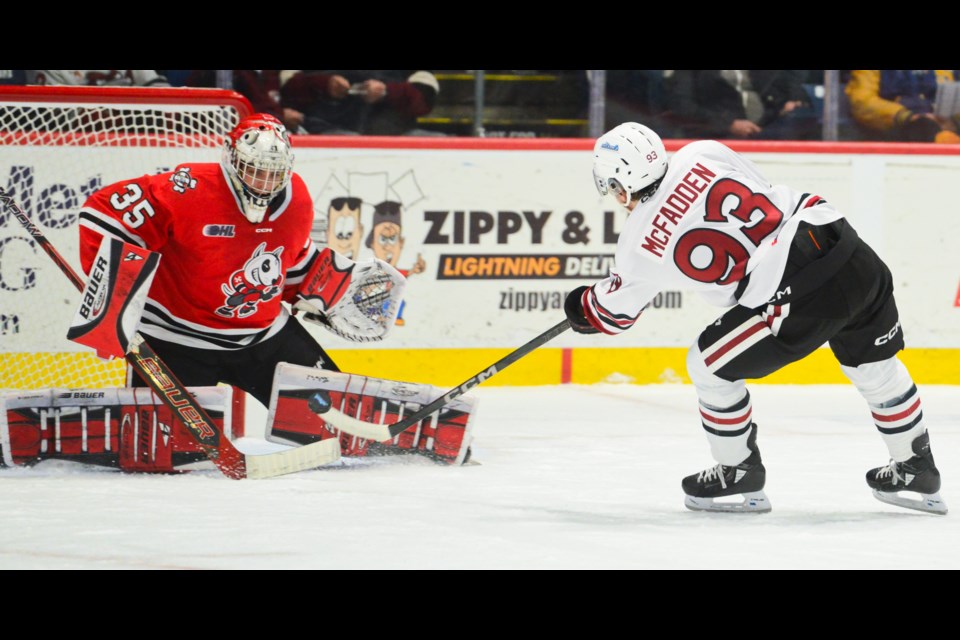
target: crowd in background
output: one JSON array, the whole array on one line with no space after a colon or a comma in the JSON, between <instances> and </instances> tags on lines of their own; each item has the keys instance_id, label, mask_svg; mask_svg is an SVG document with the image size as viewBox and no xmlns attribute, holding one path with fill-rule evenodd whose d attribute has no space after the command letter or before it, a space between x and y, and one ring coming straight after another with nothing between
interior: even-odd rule
<instances>
[{"instance_id":1,"label":"crowd in background","mask_svg":"<svg viewBox=\"0 0 960 640\"><path fill-rule=\"evenodd\" d=\"M294 133L336 135L477 135L475 72L467 70L155 70L0 70L0 84L116 85L154 87L230 87L249 99L255 110L278 116ZM604 109L606 130L623 121L639 121L652 127L666 138L695 138L778 140L822 140L824 103L824 70L611 70L605 72ZM838 139L960 143L957 131L960 124L960 70L841 70ZM503 70L484 72L482 135L512 137L585 137L591 85L590 72L579 70Z\"/></svg>"},{"instance_id":2,"label":"crowd in background","mask_svg":"<svg viewBox=\"0 0 960 640\"><path fill-rule=\"evenodd\" d=\"M824 70L644 70L640 71L609 71L606 97L608 127L632 119L647 123L667 137L688 138L793 140L822 140L824 103ZM942 97L955 94L960 70L844 70L839 73L842 93L838 102L838 138L844 140L957 143L960 103L953 105L951 100L938 100L938 89L949 87Z\"/></svg>"}]
</instances>

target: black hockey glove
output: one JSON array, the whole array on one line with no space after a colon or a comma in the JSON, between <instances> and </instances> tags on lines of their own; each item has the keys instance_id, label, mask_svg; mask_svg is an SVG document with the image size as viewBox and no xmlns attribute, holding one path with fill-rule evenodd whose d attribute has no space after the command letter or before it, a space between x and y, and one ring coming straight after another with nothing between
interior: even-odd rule
<instances>
[{"instance_id":1,"label":"black hockey glove","mask_svg":"<svg viewBox=\"0 0 960 640\"><path fill-rule=\"evenodd\" d=\"M572 328L575 332L583 334L592 334L599 333L599 330L593 327L586 318L584 310L581 301L582 295L589 287L585 286L581 286L570 292L565 299L564 310Z\"/></svg>"}]
</instances>

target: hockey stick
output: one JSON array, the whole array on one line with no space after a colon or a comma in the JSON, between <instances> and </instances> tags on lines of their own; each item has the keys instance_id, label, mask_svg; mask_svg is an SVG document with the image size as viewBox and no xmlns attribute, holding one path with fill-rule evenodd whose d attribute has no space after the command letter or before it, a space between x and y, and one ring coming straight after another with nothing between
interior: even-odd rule
<instances>
[{"instance_id":1,"label":"hockey stick","mask_svg":"<svg viewBox=\"0 0 960 640\"><path fill-rule=\"evenodd\" d=\"M142 378L181 421L208 458L228 477L234 479L271 477L314 468L338 460L340 456L339 439L332 438L294 449L269 454L253 455L242 454L223 434L204 410L142 337L139 333L131 342L135 345L125 358ZM85 283L7 192L0 186L0 203L3 209L10 211L51 258L76 288L83 292Z\"/></svg>"},{"instance_id":2,"label":"hockey stick","mask_svg":"<svg viewBox=\"0 0 960 640\"><path fill-rule=\"evenodd\" d=\"M569 320L566 319L546 331L438 398L408 416L393 424L379 424L363 421L345 414L325 403L311 403L310 407L326 421L341 430L355 436L381 442L390 440L450 402L552 339L570 327Z\"/></svg>"}]
</instances>

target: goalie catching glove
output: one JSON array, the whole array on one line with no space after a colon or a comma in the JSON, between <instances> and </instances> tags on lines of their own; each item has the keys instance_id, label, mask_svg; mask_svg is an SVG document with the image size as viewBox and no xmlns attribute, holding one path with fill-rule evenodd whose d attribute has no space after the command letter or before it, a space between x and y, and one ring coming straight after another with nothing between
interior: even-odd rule
<instances>
[{"instance_id":1,"label":"goalie catching glove","mask_svg":"<svg viewBox=\"0 0 960 640\"><path fill-rule=\"evenodd\" d=\"M310 270L297 294L298 300L293 304L295 311L305 311L304 318L317 324L348 340L361 342L382 340L394 323L401 302L405 284L405 277L388 263L376 258L367 262L355 262L325 247Z\"/></svg>"}]
</instances>

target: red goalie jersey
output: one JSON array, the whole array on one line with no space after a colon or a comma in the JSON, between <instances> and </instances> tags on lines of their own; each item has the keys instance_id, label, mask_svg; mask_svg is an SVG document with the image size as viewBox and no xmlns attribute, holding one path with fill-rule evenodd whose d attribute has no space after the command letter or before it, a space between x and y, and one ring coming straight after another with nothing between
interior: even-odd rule
<instances>
[{"instance_id":1,"label":"red goalie jersey","mask_svg":"<svg viewBox=\"0 0 960 640\"><path fill-rule=\"evenodd\" d=\"M141 329L144 334L179 344L206 349L235 349L249 346L275 335L290 317L280 300L290 300L319 253L309 237L313 216L312 200L302 179L295 173L286 188L272 201L261 223L249 223L222 167L215 163L182 164L171 172L118 182L91 195L80 212L80 251L83 270L88 273L103 236L112 237L161 253L161 261L146 303Z\"/></svg>"}]
</instances>

